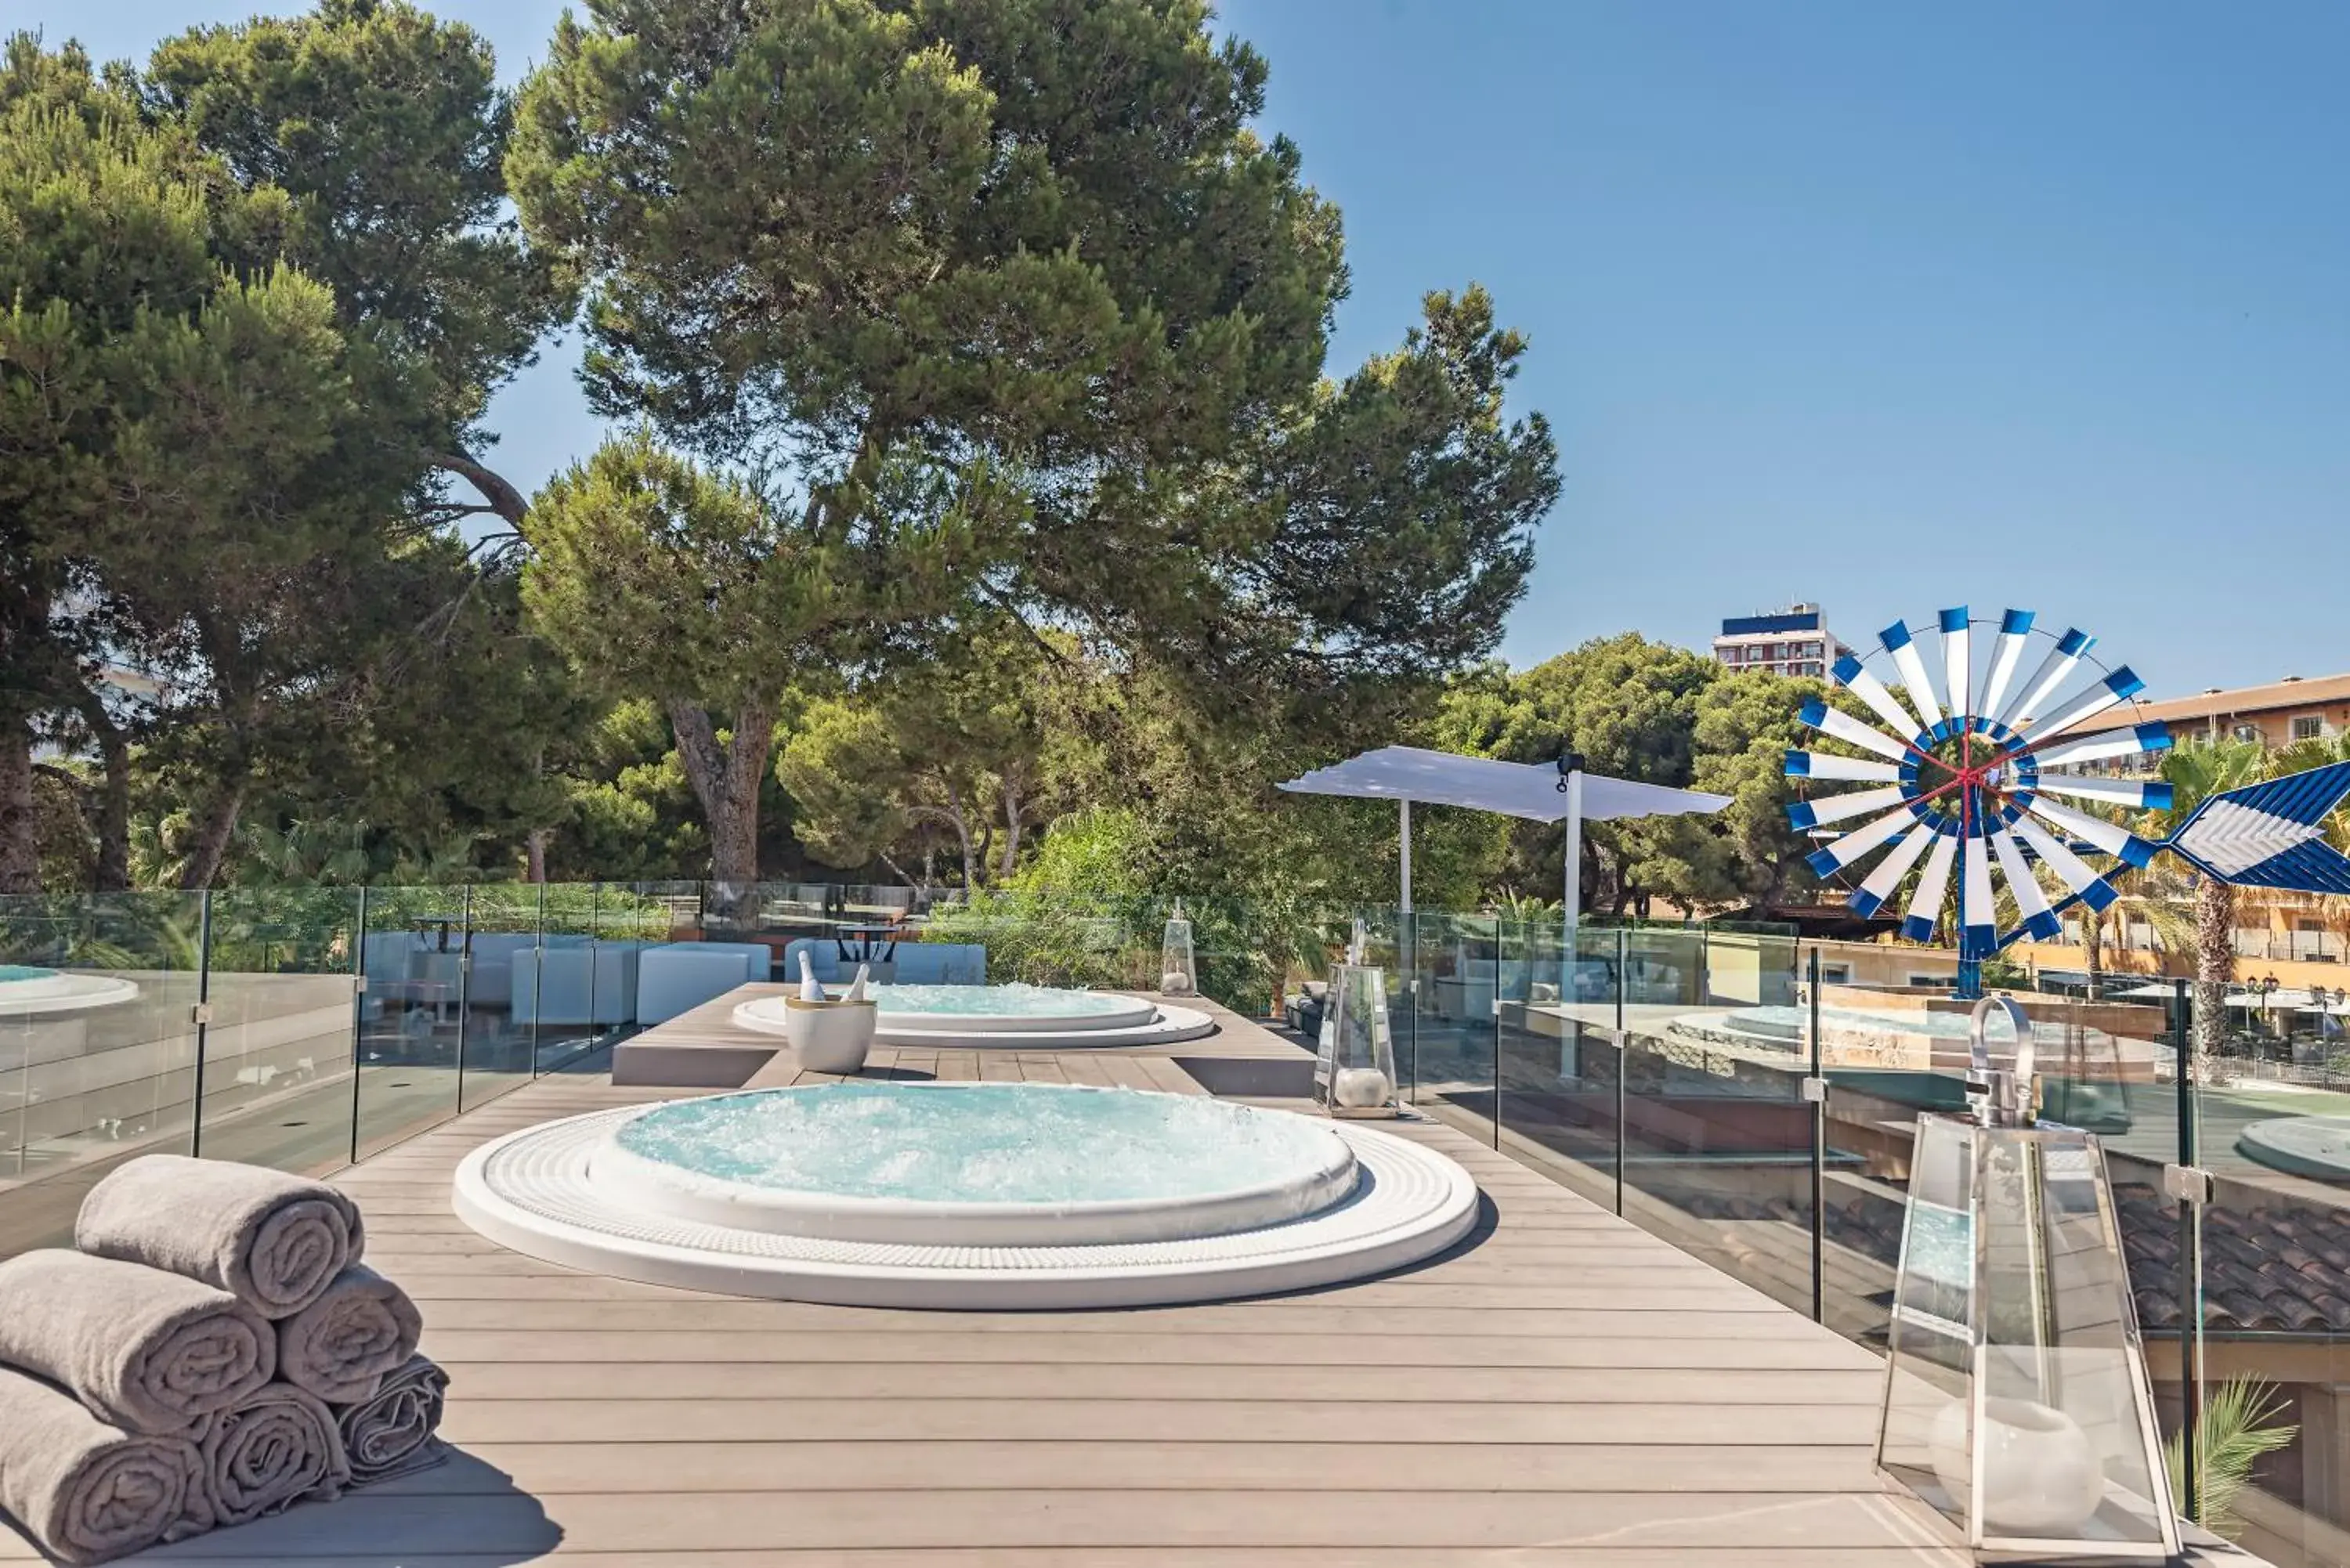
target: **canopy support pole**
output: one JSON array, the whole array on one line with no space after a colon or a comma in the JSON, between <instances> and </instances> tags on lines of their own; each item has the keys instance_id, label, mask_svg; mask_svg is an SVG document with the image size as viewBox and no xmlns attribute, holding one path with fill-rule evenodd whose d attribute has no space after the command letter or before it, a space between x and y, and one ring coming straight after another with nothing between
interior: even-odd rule
<instances>
[{"instance_id":1,"label":"canopy support pole","mask_svg":"<svg viewBox=\"0 0 2350 1568\"><path fill-rule=\"evenodd\" d=\"M1412 873L1412 826L1410 799L1400 800L1400 910L1409 914L1413 909Z\"/></svg>"},{"instance_id":2,"label":"canopy support pole","mask_svg":"<svg viewBox=\"0 0 2350 1568\"><path fill-rule=\"evenodd\" d=\"M1561 786L1566 796L1563 889L1562 973L1559 992L1562 1014L1561 1078L1579 1075L1578 1025L1573 1010L1579 999L1575 992L1576 951L1580 910L1580 866L1583 820L1583 774L1577 758L1562 759L1566 763Z\"/></svg>"}]
</instances>

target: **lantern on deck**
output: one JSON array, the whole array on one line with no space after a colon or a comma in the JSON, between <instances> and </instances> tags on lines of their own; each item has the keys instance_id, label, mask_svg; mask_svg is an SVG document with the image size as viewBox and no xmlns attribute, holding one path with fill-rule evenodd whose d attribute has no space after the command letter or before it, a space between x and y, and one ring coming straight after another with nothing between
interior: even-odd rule
<instances>
[{"instance_id":1,"label":"lantern on deck","mask_svg":"<svg viewBox=\"0 0 2350 1568\"><path fill-rule=\"evenodd\" d=\"M1332 1116L1346 1118L1397 1117L1401 1112L1396 1096L1397 1080L1384 971L1377 966L1352 961L1335 967L1329 980L1314 1083L1314 1101Z\"/></svg>"},{"instance_id":2,"label":"lantern on deck","mask_svg":"<svg viewBox=\"0 0 2350 1568\"><path fill-rule=\"evenodd\" d=\"M1991 997L1973 1011L1969 1115L1919 1116L1892 1310L1877 1458L1879 1465L1960 1528L1976 1552L2161 1559L2179 1553L2179 1541L2107 1174L2095 1134L2033 1120L2033 1025L2016 1002ZM2005 1010L2018 1035L2013 1071L1993 1071L1984 1033L1992 1009Z\"/></svg>"},{"instance_id":3,"label":"lantern on deck","mask_svg":"<svg viewBox=\"0 0 2350 1568\"><path fill-rule=\"evenodd\" d=\"M1162 941L1162 971L1159 987L1160 994L1170 997L1190 997L1199 992L1191 922L1185 916L1179 899L1172 916L1165 924Z\"/></svg>"}]
</instances>

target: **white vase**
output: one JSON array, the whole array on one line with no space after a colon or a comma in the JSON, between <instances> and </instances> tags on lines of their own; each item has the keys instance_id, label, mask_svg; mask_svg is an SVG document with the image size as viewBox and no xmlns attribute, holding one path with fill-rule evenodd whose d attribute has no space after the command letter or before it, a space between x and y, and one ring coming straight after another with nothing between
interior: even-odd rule
<instances>
[{"instance_id":1,"label":"white vase","mask_svg":"<svg viewBox=\"0 0 2350 1568\"><path fill-rule=\"evenodd\" d=\"M1387 1105L1391 1096L1391 1087L1386 1075L1375 1068L1343 1068L1336 1073L1333 1086L1333 1101L1338 1107L1349 1109L1372 1109Z\"/></svg>"},{"instance_id":2,"label":"white vase","mask_svg":"<svg viewBox=\"0 0 2350 1568\"><path fill-rule=\"evenodd\" d=\"M838 1075L854 1075L863 1068L874 1037L877 1022L877 1006L871 1002L806 1002L797 997L786 997L786 1037L803 1070Z\"/></svg>"},{"instance_id":3,"label":"white vase","mask_svg":"<svg viewBox=\"0 0 2350 1568\"><path fill-rule=\"evenodd\" d=\"M1985 1406L1982 1517L1988 1532L2057 1538L2068 1536L2095 1513L2104 1496L2105 1478L2095 1449L2083 1428L2065 1412L2035 1401L1991 1397ZM1970 1478L1966 1403L1953 1400L1933 1420L1929 1440L1936 1474L1954 1499L1965 1497Z\"/></svg>"}]
</instances>

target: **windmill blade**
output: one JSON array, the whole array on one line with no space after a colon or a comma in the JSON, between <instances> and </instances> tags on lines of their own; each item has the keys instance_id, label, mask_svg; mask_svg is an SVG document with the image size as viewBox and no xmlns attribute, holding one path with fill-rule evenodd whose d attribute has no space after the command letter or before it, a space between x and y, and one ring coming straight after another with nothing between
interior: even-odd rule
<instances>
[{"instance_id":1,"label":"windmill blade","mask_svg":"<svg viewBox=\"0 0 2350 1568\"><path fill-rule=\"evenodd\" d=\"M2324 824L2350 792L2350 763L2345 761L2217 794L2198 808L2167 843L2201 870L2230 885L2262 887L2300 892L2350 894L2350 862L2324 840Z\"/></svg>"},{"instance_id":2,"label":"windmill blade","mask_svg":"<svg viewBox=\"0 0 2350 1568\"><path fill-rule=\"evenodd\" d=\"M1823 879L1830 877L1892 840L1914 818L1908 808L1903 805L1875 821L1851 832L1807 857L1807 865Z\"/></svg>"},{"instance_id":3,"label":"windmill blade","mask_svg":"<svg viewBox=\"0 0 2350 1568\"><path fill-rule=\"evenodd\" d=\"M1970 616L1966 607L1941 609L1938 617L1944 666L1944 689L1950 712L1960 716L1971 716L1974 711L1970 653Z\"/></svg>"},{"instance_id":4,"label":"windmill blade","mask_svg":"<svg viewBox=\"0 0 2350 1568\"><path fill-rule=\"evenodd\" d=\"M1790 777L1885 783L1898 782L1902 770L1893 763L1850 758L1831 753L1790 750L1784 755L1784 775Z\"/></svg>"},{"instance_id":5,"label":"windmill blade","mask_svg":"<svg viewBox=\"0 0 2350 1568\"><path fill-rule=\"evenodd\" d=\"M1872 812L1895 807L1906 807L1906 790L1898 785L1862 791L1814 800L1791 802L1784 807L1793 827L1801 832Z\"/></svg>"},{"instance_id":6,"label":"windmill blade","mask_svg":"<svg viewBox=\"0 0 2350 1568\"><path fill-rule=\"evenodd\" d=\"M1911 701L1928 728L1939 722L1942 712L1911 633L1904 622L1896 622L1882 632L1881 638L1901 675Z\"/></svg>"},{"instance_id":7,"label":"windmill blade","mask_svg":"<svg viewBox=\"0 0 2350 1568\"><path fill-rule=\"evenodd\" d=\"M2002 877L2015 898L2022 929L2038 940L2054 940L2062 935L2062 925L2050 908L2048 900L2011 830L2002 829L1993 834L1991 840Z\"/></svg>"},{"instance_id":8,"label":"windmill blade","mask_svg":"<svg viewBox=\"0 0 2350 1568\"><path fill-rule=\"evenodd\" d=\"M2133 756L2168 750L2174 744L2167 726L2158 722L2150 722L2129 728L2102 732L2054 745L2043 751L2034 748L2031 754L2045 768Z\"/></svg>"},{"instance_id":9,"label":"windmill blade","mask_svg":"<svg viewBox=\"0 0 2350 1568\"><path fill-rule=\"evenodd\" d=\"M1912 716L1875 674L1867 670L1858 659L1847 654L1832 666L1832 674L1836 682L1850 691L1891 727L1896 735L1914 735L1926 728Z\"/></svg>"},{"instance_id":10,"label":"windmill blade","mask_svg":"<svg viewBox=\"0 0 2350 1568\"><path fill-rule=\"evenodd\" d=\"M2089 817L2044 798L2033 798L2026 806L2027 811L2071 837L2087 843L2137 868L2149 864L2159 847L2111 823Z\"/></svg>"},{"instance_id":11,"label":"windmill blade","mask_svg":"<svg viewBox=\"0 0 2350 1568\"><path fill-rule=\"evenodd\" d=\"M2126 665L2116 670L2068 706L2033 731L2034 742L2048 740L2141 692L2145 684Z\"/></svg>"},{"instance_id":12,"label":"windmill blade","mask_svg":"<svg viewBox=\"0 0 2350 1568\"><path fill-rule=\"evenodd\" d=\"M2052 793L2141 810L2170 810L2174 803L2174 786L2165 782L2115 779L2086 775L2043 774L2033 787L2043 793Z\"/></svg>"},{"instance_id":13,"label":"windmill blade","mask_svg":"<svg viewBox=\"0 0 2350 1568\"><path fill-rule=\"evenodd\" d=\"M2080 859L2068 846L2027 817L2015 822L2012 832L2085 903L2095 910L2104 910L2116 899L2119 894L2101 875Z\"/></svg>"},{"instance_id":14,"label":"windmill blade","mask_svg":"<svg viewBox=\"0 0 2350 1568\"><path fill-rule=\"evenodd\" d=\"M2012 702L1993 716L2001 722L2012 728L2022 727L2071 676L2082 658L2097 639L2075 628L2069 628Z\"/></svg>"},{"instance_id":15,"label":"windmill blade","mask_svg":"<svg viewBox=\"0 0 2350 1568\"><path fill-rule=\"evenodd\" d=\"M2011 608L2004 611L1991 669L1981 698L1980 711L1986 715L1997 714L2027 643L2035 617L2033 611Z\"/></svg>"},{"instance_id":16,"label":"windmill blade","mask_svg":"<svg viewBox=\"0 0 2350 1568\"><path fill-rule=\"evenodd\" d=\"M1957 837L1938 833L1924 869L1910 897L1900 934L1904 939L1917 943L1932 940L1935 920L1946 894L1958 846Z\"/></svg>"},{"instance_id":17,"label":"windmill blade","mask_svg":"<svg viewBox=\"0 0 2350 1568\"><path fill-rule=\"evenodd\" d=\"M1911 747L1828 705L1819 698L1808 699L1799 714L1801 723L1900 763L1909 759Z\"/></svg>"},{"instance_id":18,"label":"windmill blade","mask_svg":"<svg viewBox=\"0 0 2350 1568\"><path fill-rule=\"evenodd\" d=\"M1960 954L1962 959L1988 957L1996 950L1995 903L1990 876L1985 840L1979 832L1967 835L1962 843L1960 918Z\"/></svg>"},{"instance_id":19,"label":"windmill blade","mask_svg":"<svg viewBox=\"0 0 2350 1568\"><path fill-rule=\"evenodd\" d=\"M1850 907L1863 917L1873 916L1892 895L1898 883L1910 870L1930 845L1940 836L1929 824L1917 823L1889 855L1885 857L1847 900Z\"/></svg>"}]
</instances>

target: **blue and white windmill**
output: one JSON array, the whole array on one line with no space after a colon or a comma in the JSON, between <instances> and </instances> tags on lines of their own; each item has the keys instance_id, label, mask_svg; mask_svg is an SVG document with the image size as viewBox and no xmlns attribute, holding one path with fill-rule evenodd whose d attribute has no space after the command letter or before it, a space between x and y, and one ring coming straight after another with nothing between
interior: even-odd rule
<instances>
[{"instance_id":1,"label":"blue and white windmill","mask_svg":"<svg viewBox=\"0 0 2350 1568\"><path fill-rule=\"evenodd\" d=\"M1882 729L1814 699L1800 715L1808 727L1864 754L1791 750L1784 763L1789 777L1872 786L1795 802L1787 810L1798 830L1814 831L1859 820L1808 858L1822 879L1837 878L1886 850L1848 898L1856 911L1873 916L1916 870L1900 931L1907 940L1930 941L1947 903L1955 901L1961 997L1980 996L1981 962L2016 940L2057 938L2062 910L2079 903L2101 911L2118 897L2111 878L2173 848L2203 873L2234 884L2350 894L2350 862L2323 841L2323 822L2350 787L2350 763L2213 797L2167 841L2150 841L2053 797L2136 811L2169 809L2172 787L2163 781L2070 771L2088 763L2134 763L2172 744L2163 724L2111 722L2144 685L2127 667L2107 670L2089 656L2096 639L2075 628L2053 640L2035 631L2033 612L2009 608L1999 621L1980 680L1973 657L1977 628L1964 607L1938 616L1939 671L1930 670L1911 627L1897 621L1868 657L1889 660L1891 683L1849 655L1834 665L1833 679L1882 721ZM2009 888L2020 923L2003 934L1997 928L1994 876ZM2069 891L2053 905L2033 867L2044 866ZM2036 637L2049 643L2029 677L2017 678Z\"/></svg>"}]
</instances>

